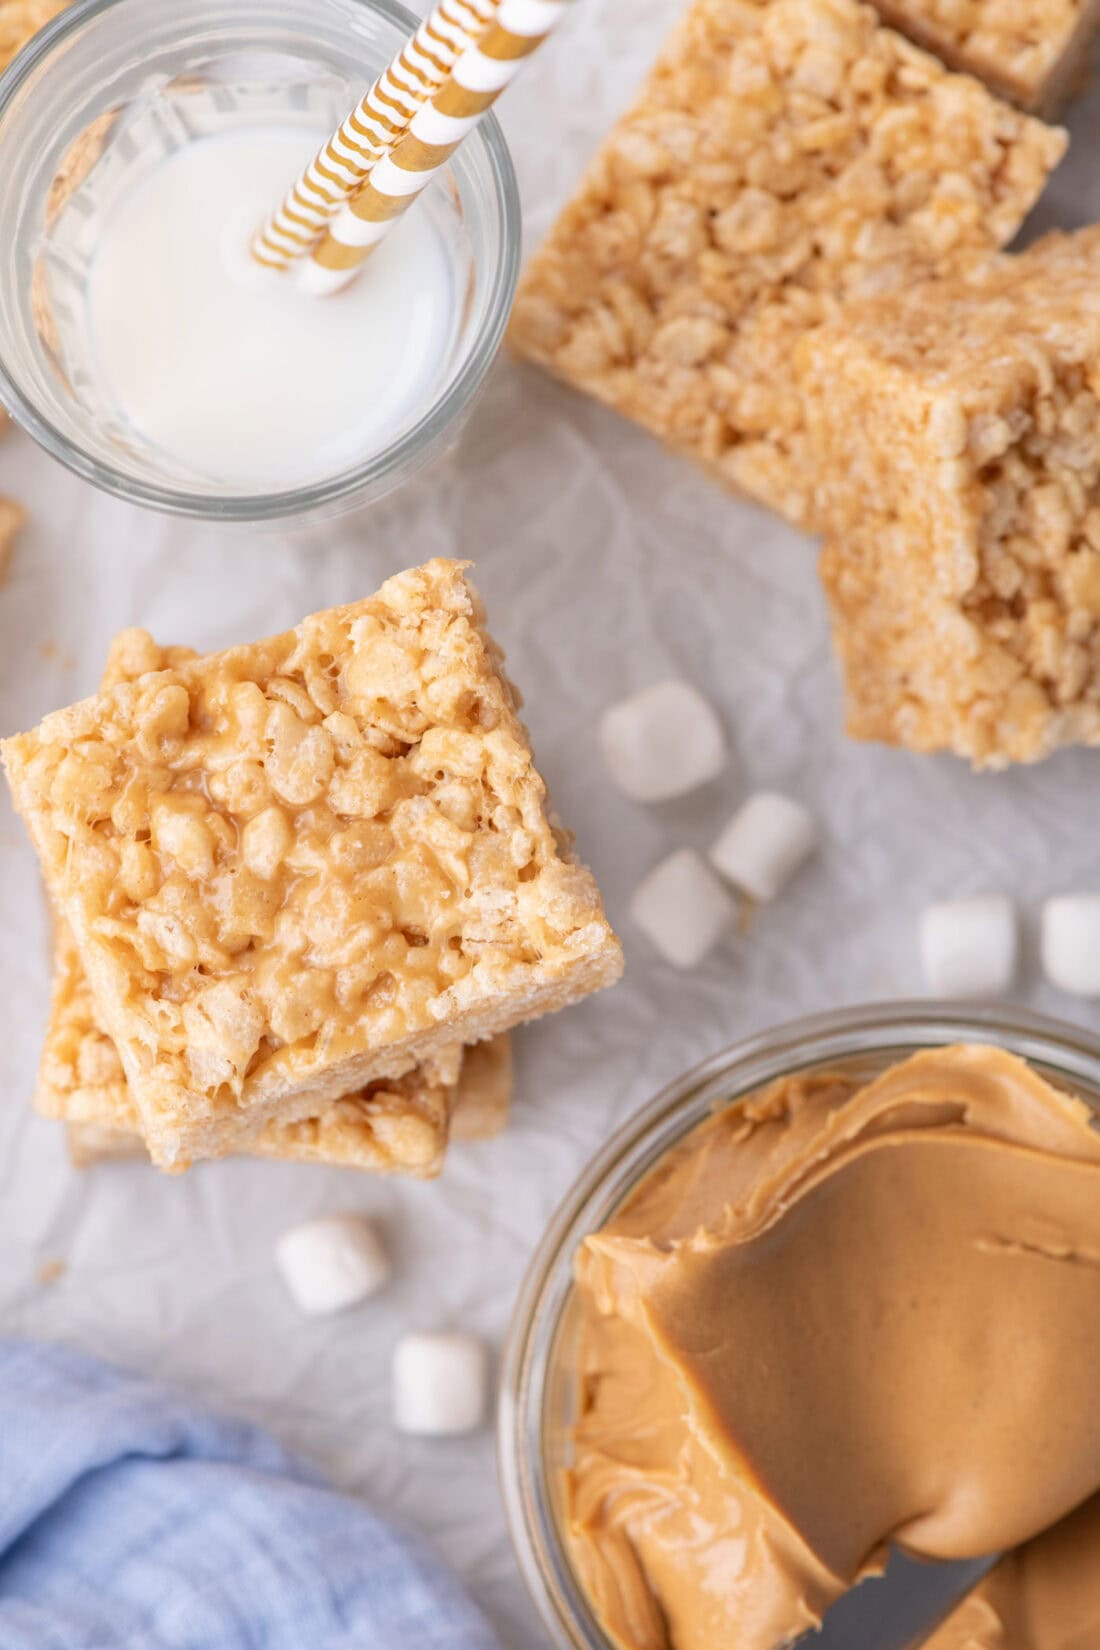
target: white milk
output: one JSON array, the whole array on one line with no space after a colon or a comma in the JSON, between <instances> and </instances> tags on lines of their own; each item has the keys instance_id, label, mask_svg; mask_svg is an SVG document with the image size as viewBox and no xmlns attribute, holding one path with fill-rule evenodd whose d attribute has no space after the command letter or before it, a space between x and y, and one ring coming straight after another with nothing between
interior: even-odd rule
<instances>
[{"instance_id":1,"label":"white milk","mask_svg":"<svg viewBox=\"0 0 1100 1650\"><path fill-rule=\"evenodd\" d=\"M297 127L262 126L198 138L175 152L120 199L99 227L85 294L96 375L122 421L197 478L247 492L288 489L355 465L387 445L426 409L456 341L459 313L455 271L429 211L414 207L372 256L360 279L336 296L320 298L298 291L292 277L264 272L246 255L251 231L280 198L327 135Z\"/></svg>"}]
</instances>

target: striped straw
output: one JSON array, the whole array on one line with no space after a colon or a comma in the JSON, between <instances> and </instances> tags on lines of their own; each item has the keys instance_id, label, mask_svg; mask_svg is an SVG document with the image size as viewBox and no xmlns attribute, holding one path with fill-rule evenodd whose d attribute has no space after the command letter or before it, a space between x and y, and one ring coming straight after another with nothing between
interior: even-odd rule
<instances>
[{"instance_id":1,"label":"striped straw","mask_svg":"<svg viewBox=\"0 0 1100 1650\"><path fill-rule=\"evenodd\" d=\"M252 243L253 256L267 267L285 271L317 242L336 213L362 183L373 166L403 135L419 109L447 80L456 63L493 20L501 0L441 0L305 170L274 213L257 232Z\"/></svg>"},{"instance_id":2,"label":"striped straw","mask_svg":"<svg viewBox=\"0 0 1100 1650\"><path fill-rule=\"evenodd\" d=\"M438 91L416 111L403 136L375 164L358 190L349 198L301 264L301 282L310 292L327 293L343 287L399 218L446 163L461 141L485 114L568 9L571 0L501 0L497 15L482 35L469 44Z\"/></svg>"}]
</instances>

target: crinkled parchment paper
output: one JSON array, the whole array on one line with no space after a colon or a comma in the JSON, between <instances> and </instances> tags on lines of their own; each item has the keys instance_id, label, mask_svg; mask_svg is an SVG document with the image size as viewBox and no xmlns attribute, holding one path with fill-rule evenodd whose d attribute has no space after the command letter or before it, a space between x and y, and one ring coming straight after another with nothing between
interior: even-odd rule
<instances>
[{"instance_id":1,"label":"crinkled parchment paper","mask_svg":"<svg viewBox=\"0 0 1100 1650\"><path fill-rule=\"evenodd\" d=\"M226 1161L173 1181L133 1163L79 1176L67 1166L60 1132L28 1111L48 989L46 917L31 850L4 798L0 810L0 1328L74 1340L264 1420L343 1482L426 1531L461 1572L515 1650L544 1644L510 1554L496 1487L491 1434L443 1445L400 1439L389 1427L389 1358L405 1326L465 1325L499 1345L520 1274L552 1210L597 1146L661 1084L736 1037L806 1011L921 990L915 925L927 899L1008 887L1032 908L1054 891L1100 886L1100 752L1067 752L1037 769L976 778L952 759L926 759L845 742L813 547L754 507L733 501L632 428L531 371L501 360L456 453L371 514L297 537L187 525L128 509L64 474L17 433L0 445L0 491L18 494L33 512L0 595L0 731L11 732L94 688L111 633L129 623L206 651L280 628L315 608L361 596L397 567L433 555L469 555L525 698L536 749L560 810L597 873L628 949L627 979L615 992L518 1035L515 1123L500 1141L456 1149L440 1184L404 1186L304 1167ZM674 974L631 929L624 910L635 881L678 842L706 845L746 790L767 784L804 796L823 823L824 848L786 896L692 975ZM576 14L503 105L532 239L546 227L588 153L627 98L675 10L666 0L577 0ZM644 810L620 798L602 772L594 726L604 704L669 672L691 678L719 705L732 745L728 774L688 802ZM351 1207L383 1221L397 1261L396 1282L362 1310L326 1323L298 1319L271 1265L273 1239L291 1220ZM1076 148L1037 215L1042 228L1100 217L1100 94L1073 111ZM1100 1016L1039 986L1029 960L1021 999L1100 1026ZM38 1281L39 1267L57 1258L67 1265L49 1286Z\"/></svg>"}]
</instances>

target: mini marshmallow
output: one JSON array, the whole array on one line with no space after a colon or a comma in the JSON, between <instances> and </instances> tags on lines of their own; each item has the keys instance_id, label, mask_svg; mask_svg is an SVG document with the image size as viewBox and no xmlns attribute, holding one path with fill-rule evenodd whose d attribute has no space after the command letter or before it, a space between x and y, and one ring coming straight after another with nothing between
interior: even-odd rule
<instances>
[{"instance_id":1,"label":"mini marshmallow","mask_svg":"<svg viewBox=\"0 0 1100 1650\"><path fill-rule=\"evenodd\" d=\"M636 889L629 908L632 919L667 961L680 969L689 969L701 963L736 917L736 903L697 852L682 848L661 862Z\"/></svg>"},{"instance_id":2,"label":"mini marshmallow","mask_svg":"<svg viewBox=\"0 0 1100 1650\"><path fill-rule=\"evenodd\" d=\"M921 951L926 984L934 995L951 998L970 998L1003 995L1011 986L1017 969L1017 915L1011 899L997 895L959 899L930 905L923 913L921 925Z\"/></svg>"},{"instance_id":3,"label":"mini marshmallow","mask_svg":"<svg viewBox=\"0 0 1100 1650\"><path fill-rule=\"evenodd\" d=\"M817 834L813 818L801 804L779 793L759 792L750 797L728 824L710 850L710 860L722 876L761 904L773 900L813 850Z\"/></svg>"},{"instance_id":4,"label":"mini marshmallow","mask_svg":"<svg viewBox=\"0 0 1100 1650\"><path fill-rule=\"evenodd\" d=\"M1043 907L1041 925L1041 957L1044 973L1051 983L1068 993L1083 997L1100 997L1100 894L1076 894L1049 899Z\"/></svg>"},{"instance_id":5,"label":"mini marshmallow","mask_svg":"<svg viewBox=\"0 0 1100 1650\"><path fill-rule=\"evenodd\" d=\"M390 1262L372 1225L358 1216L344 1215L315 1219L287 1230L278 1241L275 1252L277 1264L298 1310L309 1316L321 1316L339 1312L364 1300L384 1285L391 1274Z\"/></svg>"},{"instance_id":6,"label":"mini marshmallow","mask_svg":"<svg viewBox=\"0 0 1100 1650\"><path fill-rule=\"evenodd\" d=\"M393 1404L395 1424L404 1433L425 1436L455 1436L475 1431L484 1421L488 1387L488 1361L485 1347L475 1336L454 1332L407 1334L396 1347L393 1362Z\"/></svg>"},{"instance_id":7,"label":"mini marshmallow","mask_svg":"<svg viewBox=\"0 0 1100 1650\"><path fill-rule=\"evenodd\" d=\"M605 761L614 781L629 798L644 803L662 802L702 786L721 772L727 759L722 725L710 704L686 680L663 680L610 708L601 719L599 734Z\"/></svg>"}]
</instances>

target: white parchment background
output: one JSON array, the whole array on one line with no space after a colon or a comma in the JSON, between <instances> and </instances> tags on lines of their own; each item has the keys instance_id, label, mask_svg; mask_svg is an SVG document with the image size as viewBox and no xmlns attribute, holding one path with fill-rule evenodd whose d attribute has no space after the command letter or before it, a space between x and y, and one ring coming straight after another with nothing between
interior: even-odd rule
<instances>
[{"instance_id":1,"label":"white parchment background","mask_svg":"<svg viewBox=\"0 0 1100 1650\"><path fill-rule=\"evenodd\" d=\"M1034 770L977 778L958 764L846 743L812 546L755 508L732 501L632 428L536 374L501 360L456 454L365 517L296 538L189 526L126 509L60 471L18 434L0 446L0 489L24 498L34 515L0 599L0 732L11 732L94 688L112 632L131 623L204 651L279 629L310 611L368 593L391 571L432 555L469 555L526 701L533 742L560 809L597 873L628 953L627 980L613 993L519 1035L515 1123L501 1141L455 1150L440 1184L402 1187L336 1171L243 1162L212 1164L176 1182L133 1164L77 1175L67 1166L59 1131L27 1110L48 994L45 920L32 853L4 800L0 814L0 1329L72 1340L263 1420L347 1485L427 1532L462 1574L513 1650L544 1644L511 1557L497 1495L491 1435L443 1445L404 1441L389 1426L388 1366L394 1341L406 1326L466 1325L499 1345L520 1274L549 1214L596 1146L662 1083L734 1038L800 1012L921 990L914 931L928 898L1008 887L1032 918L1045 894L1100 884L1100 754L1069 752ZM624 907L638 878L677 842L706 845L746 790L768 784L804 797L822 822L823 850L786 897L693 975L676 975L630 930ZM575 17L503 105L532 242L547 225L593 145L625 102L676 8L669 0L578 0ZM645 811L620 798L602 773L593 727L604 704L666 673L688 676L719 705L733 751L727 775L689 802ZM271 1265L273 1239L291 1220L350 1207L383 1221L398 1264L394 1286L363 1310L320 1325L297 1318ZM1036 217L1040 228L1100 218L1100 94L1073 111L1074 149ZM1100 1014L1037 983L1032 931L1020 998L1100 1027ZM39 1283L40 1265L63 1260L60 1281Z\"/></svg>"}]
</instances>

